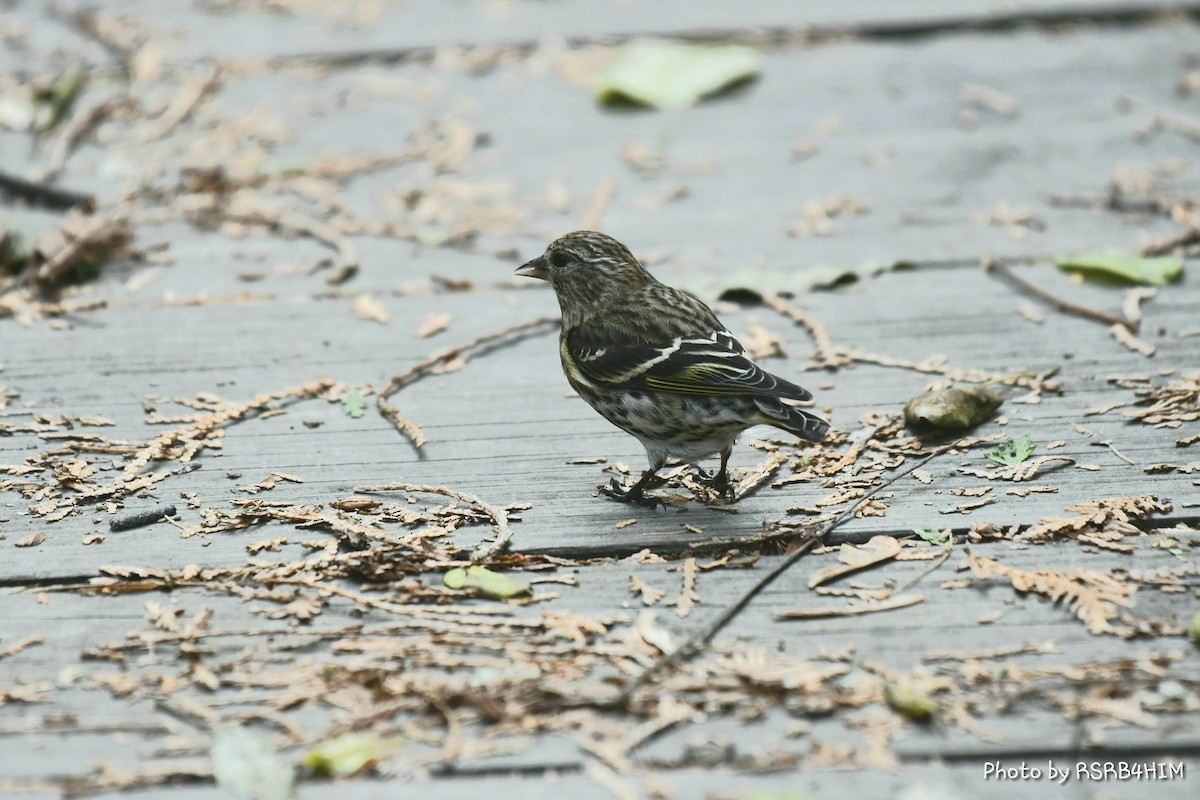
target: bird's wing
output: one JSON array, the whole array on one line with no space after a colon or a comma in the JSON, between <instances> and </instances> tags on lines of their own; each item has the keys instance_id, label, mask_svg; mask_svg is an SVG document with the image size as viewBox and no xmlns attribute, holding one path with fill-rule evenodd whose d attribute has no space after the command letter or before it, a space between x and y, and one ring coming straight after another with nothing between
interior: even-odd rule
<instances>
[{"instance_id":1,"label":"bird's wing","mask_svg":"<svg viewBox=\"0 0 1200 800\"><path fill-rule=\"evenodd\" d=\"M774 397L800 401L811 399L811 394L805 389L764 371L746 356L744 348L728 330L718 329L707 336L681 337L662 343L631 343L604 336L597 332L577 328L566 332L565 350L572 360L572 366L591 383L610 388L645 389L679 394Z\"/></svg>"}]
</instances>

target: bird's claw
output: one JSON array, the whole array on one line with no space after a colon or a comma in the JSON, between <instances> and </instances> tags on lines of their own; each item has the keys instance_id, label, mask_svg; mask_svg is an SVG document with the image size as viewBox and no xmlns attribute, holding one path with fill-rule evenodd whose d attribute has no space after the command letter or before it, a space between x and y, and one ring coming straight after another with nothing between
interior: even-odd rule
<instances>
[{"instance_id":1,"label":"bird's claw","mask_svg":"<svg viewBox=\"0 0 1200 800\"><path fill-rule=\"evenodd\" d=\"M667 503L662 499L656 496L645 495L640 488L636 490L624 486L618 482L616 478L612 478L608 487L600 487L600 493L619 502L641 505L655 510L660 504L665 508Z\"/></svg>"},{"instance_id":2,"label":"bird's claw","mask_svg":"<svg viewBox=\"0 0 1200 800\"><path fill-rule=\"evenodd\" d=\"M735 487L729 479L727 472L723 471L717 473L700 470L697 481L701 484L715 491L719 497L727 502L732 502L735 498Z\"/></svg>"}]
</instances>

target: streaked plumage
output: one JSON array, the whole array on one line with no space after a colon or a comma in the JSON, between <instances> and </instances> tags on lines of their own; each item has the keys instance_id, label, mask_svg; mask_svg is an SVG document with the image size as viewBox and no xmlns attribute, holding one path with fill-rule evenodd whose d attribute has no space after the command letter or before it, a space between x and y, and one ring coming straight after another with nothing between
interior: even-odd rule
<instances>
[{"instance_id":1,"label":"streaked plumage","mask_svg":"<svg viewBox=\"0 0 1200 800\"><path fill-rule=\"evenodd\" d=\"M810 441L819 441L828 430L828 423L792 405L812 399L809 391L759 368L703 301L655 280L623 245L604 234L580 230L551 242L544 254L518 269L518 274L550 281L562 310L560 356L566 377L577 393L610 422L639 439L646 450L650 468L630 489L621 489L615 484L604 493L619 500L643 501L643 490L657 482L656 472L670 461L692 463L719 452L722 467L711 482L724 491L728 486L726 466L732 446L742 431L756 424L769 424Z\"/></svg>"}]
</instances>

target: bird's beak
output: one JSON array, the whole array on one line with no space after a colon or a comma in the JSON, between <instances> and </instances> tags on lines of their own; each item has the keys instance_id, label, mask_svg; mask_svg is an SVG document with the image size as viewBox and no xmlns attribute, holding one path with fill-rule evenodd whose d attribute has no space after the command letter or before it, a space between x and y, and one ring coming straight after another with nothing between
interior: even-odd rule
<instances>
[{"instance_id":1,"label":"bird's beak","mask_svg":"<svg viewBox=\"0 0 1200 800\"><path fill-rule=\"evenodd\" d=\"M549 273L546 262L543 256L539 256L520 267L516 271L516 275L544 280L549 280Z\"/></svg>"}]
</instances>

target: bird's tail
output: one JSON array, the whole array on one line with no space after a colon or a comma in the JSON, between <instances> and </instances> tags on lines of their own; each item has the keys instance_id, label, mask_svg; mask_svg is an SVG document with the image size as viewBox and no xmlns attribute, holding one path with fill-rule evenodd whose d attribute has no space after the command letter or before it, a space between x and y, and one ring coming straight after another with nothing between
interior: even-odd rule
<instances>
[{"instance_id":1,"label":"bird's tail","mask_svg":"<svg viewBox=\"0 0 1200 800\"><path fill-rule=\"evenodd\" d=\"M759 408L761 421L786 431L802 439L812 442L819 442L829 430L830 424L822 418L775 398L756 398L755 401Z\"/></svg>"}]
</instances>

